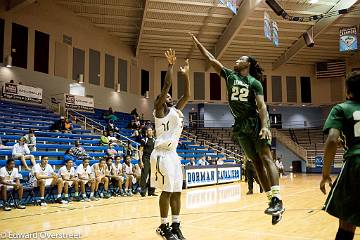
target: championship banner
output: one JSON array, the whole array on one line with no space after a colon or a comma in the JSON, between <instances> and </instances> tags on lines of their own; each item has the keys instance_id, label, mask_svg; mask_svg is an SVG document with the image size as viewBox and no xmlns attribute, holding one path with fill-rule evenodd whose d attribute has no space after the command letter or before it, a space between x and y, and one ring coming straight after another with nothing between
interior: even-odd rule
<instances>
[{"instance_id":1,"label":"championship banner","mask_svg":"<svg viewBox=\"0 0 360 240\"><path fill-rule=\"evenodd\" d=\"M218 183L222 183L233 182L241 180L241 167L239 166L235 167L218 167L217 174L218 175L217 177Z\"/></svg>"},{"instance_id":2,"label":"championship banner","mask_svg":"<svg viewBox=\"0 0 360 240\"><path fill-rule=\"evenodd\" d=\"M321 156L315 156L315 167L317 167L322 168L323 166L323 157Z\"/></svg>"},{"instance_id":3,"label":"championship banner","mask_svg":"<svg viewBox=\"0 0 360 240\"><path fill-rule=\"evenodd\" d=\"M212 185L217 184L217 168L215 167L213 168L204 168L186 169L185 175L186 183L186 187L190 187L208 185Z\"/></svg>"},{"instance_id":4,"label":"championship banner","mask_svg":"<svg viewBox=\"0 0 360 240\"><path fill-rule=\"evenodd\" d=\"M94 110L94 99L92 98L80 96L75 95L65 94L65 108L70 109L72 109L80 111L89 111L93 112Z\"/></svg>"},{"instance_id":5,"label":"championship banner","mask_svg":"<svg viewBox=\"0 0 360 240\"><path fill-rule=\"evenodd\" d=\"M277 22L273 21L272 24L272 34L273 44L277 47L279 46L279 42L278 27Z\"/></svg>"},{"instance_id":6,"label":"championship banner","mask_svg":"<svg viewBox=\"0 0 360 240\"><path fill-rule=\"evenodd\" d=\"M271 41L272 41L272 26L269 14L266 12L264 12L264 34L265 38Z\"/></svg>"},{"instance_id":7,"label":"championship banner","mask_svg":"<svg viewBox=\"0 0 360 240\"><path fill-rule=\"evenodd\" d=\"M3 87L2 96L2 97L7 99L28 102L41 104L42 102L42 94L43 90L40 88L36 88L28 86L9 83L5 83Z\"/></svg>"},{"instance_id":8,"label":"championship banner","mask_svg":"<svg viewBox=\"0 0 360 240\"><path fill-rule=\"evenodd\" d=\"M350 27L340 28L340 39L339 44L340 52L353 51L358 49L358 39L357 26L354 26Z\"/></svg>"}]
</instances>

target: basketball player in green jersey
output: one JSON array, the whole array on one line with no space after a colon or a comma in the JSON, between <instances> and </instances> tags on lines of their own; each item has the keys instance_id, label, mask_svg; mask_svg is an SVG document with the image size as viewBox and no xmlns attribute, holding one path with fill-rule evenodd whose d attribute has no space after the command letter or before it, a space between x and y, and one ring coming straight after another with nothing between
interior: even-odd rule
<instances>
[{"instance_id":1,"label":"basketball player in green jersey","mask_svg":"<svg viewBox=\"0 0 360 240\"><path fill-rule=\"evenodd\" d=\"M229 105L235 120L234 130L234 135L244 151L247 157L251 159L253 163L261 184L263 188L266 192L269 200L269 206L265 211L266 214L273 216L272 221L273 224L278 223L281 219L282 214L285 210L283 206L280 194L279 177L278 171L272 159L271 148L271 135L268 114L264 100L263 93L263 89L260 81L262 77L262 69L252 57L244 56L237 60L235 64L234 70L227 69L204 47L194 35L190 34L195 44L203 55L209 60L212 66L226 81Z\"/></svg>"},{"instance_id":2,"label":"basketball player in green jersey","mask_svg":"<svg viewBox=\"0 0 360 240\"><path fill-rule=\"evenodd\" d=\"M339 228L336 236L336 240L349 240L353 239L356 226L360 226L360 72L354 72L347 78L346 83L347 98L348 100L333 107L326 121L323 129L325 133L329 133L325 146L323 171L320 186L321 191L326 194L325 186L327 182L332 187L323 208L327 212L331 215L339 218ZM344 143L345 152L344 157L344 164L339 175L333 185L330 176L330 168L335 156L339 137Z\"/></svg>"}]
</instances>

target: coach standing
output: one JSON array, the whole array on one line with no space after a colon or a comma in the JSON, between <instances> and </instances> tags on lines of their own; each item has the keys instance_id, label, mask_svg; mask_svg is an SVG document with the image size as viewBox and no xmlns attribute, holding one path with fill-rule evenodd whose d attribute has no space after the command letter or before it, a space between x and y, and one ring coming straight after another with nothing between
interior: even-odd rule
<instances>
[{"instance_id":1,"label":"coach standing","mask_svg":"<svg viewBox=\"0 0 360 240\"><path fill-rule=\"evenodd\" d=\"M154 134L152 127L148 127L146 131L146 136L145 138L141 140L141 145L139 151L140 158L141 176L140 184L141 188L141 197L145 197L147 189L148 189L148 196L156 196L155 192L155 188L150 187L150 157L152 152L154 148L155 141Z\"/></svg>"}]
</instances>

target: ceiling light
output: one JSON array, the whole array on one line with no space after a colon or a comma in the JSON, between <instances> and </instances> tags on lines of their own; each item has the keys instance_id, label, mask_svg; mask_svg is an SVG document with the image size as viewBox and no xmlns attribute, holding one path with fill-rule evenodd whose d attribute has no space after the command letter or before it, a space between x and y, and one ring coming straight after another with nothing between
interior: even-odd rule
<instances>
[{"instance_id":1,"label":"ceiling light","mask_svg":"<svg viewBox=\"0 0 360 240\"><path fill-rule=\"evenodd\" d=\"M12 66L12 59L11 55L10 55L6 57L5 60L5 66L9 68L13 67Z\"/></svg>"},{"instance_id":2,"label":"ceiling light","mask_svg":"<svg viewBox=\"0 0 360 240\"><path fill-rule=\"evenodd\" d=\"M313 4L318 3L319 0L309 0L309 3Z\"/></svg>"},{"instance_id":3,"label":"ceiling light","mask_svg":"<svg viewBox=\"0 0 360 240\"><path fill-rule=\"evenodd\" d=\"M120 83L117 84L116 92L119 93L121 92Z\"/></svg>"}]
</instances>

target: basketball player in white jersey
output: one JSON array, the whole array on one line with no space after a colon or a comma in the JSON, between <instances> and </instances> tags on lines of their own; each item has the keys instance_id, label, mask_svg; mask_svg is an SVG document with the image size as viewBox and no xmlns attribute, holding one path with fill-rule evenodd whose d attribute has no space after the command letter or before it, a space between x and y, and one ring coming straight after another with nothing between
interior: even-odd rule
<instances>
[{"instance_id":1,"label":"basketball player in white jersey","mask_svg":"<svg viewBox=\"0 0 360 240\"><path fill-rule=\"evenodd\" d=\"M155 146L150 158L151 164L151 185L162 190L159 201L161 219L161 223L156 232L165 239L172 240L185 239L180 229L180 222L179 217L181 206L181 194L183 181L181 163L180 159L176 151L183 127L183 116L182 111L190 97L189 76L189 63L187 59L184 67L179 68L184 77L185 81L185 93L174 107L171 97L168 93L171 86L174 73L173 68L176 61L175 51L171 50L164 52L169 64L163 87L161 93L157 98L155 102L155 108L154 112L156 136ZM172 225L169 227L168 218L169 207L171 207L172 219Z\"/></svg>"}]
</instances>

